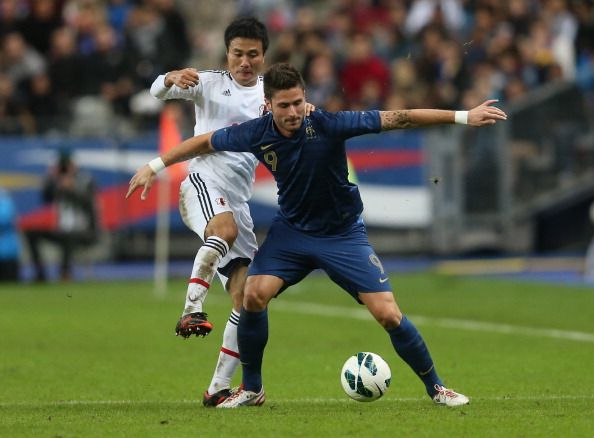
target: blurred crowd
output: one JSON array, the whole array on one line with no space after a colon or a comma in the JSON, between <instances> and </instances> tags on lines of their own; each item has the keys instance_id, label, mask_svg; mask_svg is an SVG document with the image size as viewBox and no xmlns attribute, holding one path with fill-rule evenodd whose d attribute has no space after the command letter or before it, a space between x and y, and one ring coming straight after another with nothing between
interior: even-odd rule
<instances>
[{"instance_id":1,"label":"blurred crowd","mask_svg":"<svg viewBox=\"0 0 594 438\"><path fill-rule=\"evenodd\" d=\"M499 98L504 104L518 99L536 87L556 80L576 80L587 94L594 95L594 0L343 0L330 1L248 0L200 2L165 0L0 0L0 134L33 134L57 131L78 134L103 128L111 133L110 120L130 120L132 127L146 127L159 108L146 92L157 74L189 65L200 69L224 67L223 29L235 15L255 15L268 26L272 44L266 56L267 65L281 60L293 63L302 71L308 86L308 101L330 110L411 107L468 108L487 98ZM214 13L205 18L197 4L215 4ZM207 55L213 51L208 42L218 51L217 65L211 65Z\"/></svg>"}]
</instances>

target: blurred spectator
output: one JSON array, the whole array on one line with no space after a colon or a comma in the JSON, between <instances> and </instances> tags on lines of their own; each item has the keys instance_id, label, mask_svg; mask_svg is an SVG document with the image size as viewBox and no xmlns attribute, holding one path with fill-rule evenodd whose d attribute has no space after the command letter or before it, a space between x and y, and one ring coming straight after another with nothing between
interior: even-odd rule
<instances>
[{"instance_id":1,"label":"blurred spectator","mask_svg":"<svg viewBox=\"0 0 594 438\"><path fill-rule=\"evenodd\" d=\"M46 280L46 272L41 258L40 247L42 241L48 241L58 246L61 251L60 279L65 280L71 279L71 273L73 252L75 248L89 246L97 240L98 225L95 202L95 186L92 176L79 170L73 161L68 150L62 150L59 155L57 163L49 169L42 191L42 199L44 203L54 205L57 216L57 222L54 228L49 230L26 230L25 234L28 243L35 272L35 281L42 281Z\"/></svg>"},{"instance_id":2,"label":"blurred spectator","mask_svg":"<svg viewBox=\"0 0 594 438\"><path fill-rule=\"evenodd\" d=\"M36 51L27 44L20 33L13 32L4 36L2 43L2 49L0 53L0 72L5 74L17 87L21 87L34 76L45 71L46 63L44 58Z\"/></svg>"},{"instance_id":3,"label":"blurred spectator","mask_svg":"<svg viewBox=\"0 0 594 438\"><path fill-rule=\"evenodd\" d=\"M465 23L464 11L460 0L414 0L410 9L405 26L406 31L409 35L413 36L419 33L422 29L431 24L440 26L455 34L461 31Z\"/></svg>"},{"instance_id":4,"label":"blurred spectator","mask_svg":"<svg viewBox=\"0 0 594 438\"><path fill-rule=\"evenodd\" d=\"M74 30L77 40L77 52L83 56L88 55L94 51L94 34L98 26L106 23L106 12L104 2L69 0L64 7L64 19L68 27Z\"/></svg>"},{"instance_id":5,"label":"blurred spectator","mask_svg":"<svg viewBox=\"0 0 594 438\"><path fill-rule=\"evenodd\" d=\"M57 101L53 93L51 82L47 74L42 73L35 76L30 80L27 100L29 109L34 119L36 133L46 133L50 131L55 127L56 119L59 113Z\"/></svg>"},{"instance_id":6,"label":"blurred spectator","mask_svg":"<svg viewBox=\"0 0 594 438\"><path fill-rule=\"evenodd\" d=\"M21 135L34 133L34 122L33 118L21 100L17 97L13 81L8 77L0 73L0 135Z\"/></svg>"},{"instance_id":7,"label":"blurred spectator","mask_svg":"<svg viewBox=\"0 0 594 438\"><path fill-rule=\"evenodd\" d=\"M576 79L581 88L586 91L591 106L591 110L594 111L594 2L587 2L578 2L575 6L575 10L578 23L578 28L575 41L576 53Z\"/></svg>"},{"instance_id":8,"label":"blurred spectator","mask_svg":"<svg viewBox=\"0 0 594 438\"><path fill-rule=\"evenodd\" d=\"M107 22L116 32L118 37L118 41L122 41L123 39L125 25L128 19L129 14L133 8L132 2L128 0L109 0L107 7Z\"/></svg>"},{"instance_id":9,"label":"blurred spectator","mask_svg":"<svg viewBox=\"0 0 594 438\"><path fill-rule=\"evenodd\" d=\"M25 14L25 9L19 0L0 0L0 40L7 34L20 31L22 27L22 21Z\"/></svg>"},{"instance_id":10,"label":"blurred spectator","mask_svg":"<svg viewBox=\"0 0 594 438\"><path fill-rule=\"evenodd\" d=\"M506 22L510 24L515 35L522 36L526 36L535 15L532 0L509 0L507 3L507 13Z\"/></svg>"},{"instance_id":11,"label":"blurred spectator","mask_svg":"<svg viewBox=\"0 0 594 438\"><path fill-rule=\"evenodd\" d=\"M307 100L316 106L325 108L328 101L338 92L337 73L336 73L332 57L326 54L319 54L311 59L304 76L308 85Z\"/></svg>"},{"instance_id":12,"label":"blurred spectator","mask_svg":"<svg viewBox=\"0 0 594 438\"><path fill-rule=\"evenodd\" d=\"M187 42L179 48L179 40L184 38L179 31L168 26L166 20L157 9L149 5L138 5L131 12L126 27L126 47L131 57L135 75L139 80L138 87L147 88L161 71L169 71L186 62L184 58L186 54L184 47L187 47Z\"/></svg>"},{"instance_id":13,"label":"blurred spectator","mask_svg":"<svg viewBox=\"0 0 594 438\"><path fill-rule=\"evenodd\" d=\"M163 34L166 41L162 43L166 48L167 58L162 61L167 70L173 69L180 65L185 65L190 55L191 49L190 43L186 27L186 20L176 7L174 0L150 0L156 10L163 20L164 24L164 29Z\"/></svg>"},{"instance_id":14,"label":"blurred spectator","mask_svg":"<svg viewBox=\"0 0 594 438\"><path fill-rule=\"evenodd\" d=\"M48 59L48 70L54 97L55 97L58 107L58 115L63 119L68 117L71 113L71 108L72 100L80 95L82 89L83 81L84 61L77 51L76 42L76 37L73 30L67 27L63 27L55 30L51 37L51 46Z\"/></svg>"},{"instance_id":15,"label":"blurred spectator","mask_svg":"<svg viewBox=\"0 0 594 438\"><path fill-rule=\"evenodd\" d=\"M90 95L99 95L107 102L111 104L115 112L125 115L129 115L129 99L135 89L132 68L130 61L122 47L118 45L117 36L113 28L106 24L102 24L95 29L93 42L94 50L84 58L81 94Z\"/></svg>"},{"instance_id":16,"label":"blurred spectator","mask_svg":"<svg viewBox=\"0 0 594 438\"><path fill-rule=\"evenodd\" d=\"M8 193L0 187L0 281L17 281L19 276L19 259L20 249L18 236L16 226L16 212L12 201Z\"/></svg>"},{"instance_id":17,"label":"blurred spectator","mask_svg":"<svg viewBox=\"0 0 594 438\"><path fill-rule=\"evenodd\" d=\"M297 34L291 30L286 30L278 35L275 41L272 42L273 46L267 56L271 64L282 62L290 63L300 69L303 64L303 57L301 52L299 51L297 43Z\"/></svg>"},{"instance_id":18,"label":"blurred spectator","mask_svg":"<svg viewBox=\"0 0 594 438\"><path fill-rule=\"evenodd\" d=\"M411 58L402 58L396 60L392 63L391 74L392 82L394 85L392 94L389 96L390 104L384 103L384 109L402 109L414 107L424 107L427 100L428 92L428 86L420 80L415 64Z\"/></svg>"},{"instance_id":19,"label":"blurred spectator","mask_svg":"<svg viewBox=\"0 0 594 438\"><path fill-rule=\"evenodd\" d=\"M32 46L35 50L44 55L48 52L50 44L50 37L53 32L62 25L62 18L58 0L32 0L30 3L30 11L28 16L22 23L21 32L28 44Z\"/></svg>"},{"instance_id":20,"label":"blurred spectator","mask_svg":"<svg viewBox=\"0 0 594 438\"><path fill-rule=\"evenodd\" d=\"M352 106L354 105L360 108L366 108L365 105L371 103L380 105L375 107L382 107L381 103L389 93L390 87L390 76L389 69L385 62L373 53L370 36L360 33L356 33L350 40L348 55L340 75L341 84L343 88L347 102Z\"/></svg>"}]
</instances>

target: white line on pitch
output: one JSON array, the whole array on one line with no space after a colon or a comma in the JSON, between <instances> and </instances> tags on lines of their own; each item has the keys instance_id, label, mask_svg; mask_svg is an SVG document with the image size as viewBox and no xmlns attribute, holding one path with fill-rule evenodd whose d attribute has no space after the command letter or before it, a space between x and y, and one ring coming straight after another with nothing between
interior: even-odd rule
<instances>
[{"instance_id":1,"label":"white line on pitch","mask_svg":"<svg viewBox=\"0 0 594 438\"><path fill-rule=\"evenodd\" d=\"M504 324L449 318L439 318L414 315L408 316L416 325L485 332L531 336L594 343L594 333L553 329L526 327ZM372 321L373 319L367 310L363 308L350 308L319 304L276 301L271 304L271 309L304 314L331 317L341 317Z\"/></svg>"},{"instance_id":2,"label":"white line on pitch","mask_svg":"<svg viewBox=\"0 0 594 438\"><path fill-rule=\"evenodd\" d=\"M41 407L64 406L89 406L112 405L175 405L192 404L201 405L201 400L63 400L51 402L26 402L0 403L0 407ZM473 397L472 400L477 402L482 401L551 401L574 400L594 400L594 395L537 395L535 396L503 396L481 397ZM316 398L278 399L270 398L268 403L298 404L302 403L311 404L338 403L356 403L346 397L342 398L325 398L320 397ZM388 399L393 402L412 402L427 401L427 397L398 397Z\"/></svg>"}]
</instances>

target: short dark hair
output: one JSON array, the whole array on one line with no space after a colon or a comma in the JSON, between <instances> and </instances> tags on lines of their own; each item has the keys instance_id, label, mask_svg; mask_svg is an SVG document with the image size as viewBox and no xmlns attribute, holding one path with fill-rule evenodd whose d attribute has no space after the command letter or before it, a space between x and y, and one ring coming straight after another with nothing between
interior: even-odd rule
<instances>
[{"instance_id":1,"label":"short dark hair","mask_svg":"<svg viewBox=\"0 0 594 438\"><path fill-rule=\"evenodd\" d=\"M228 25L225 31L224 38L226 48L228 52L231 41L236 38L244 38L258 40L262 42L263 53L266 53L269 44L269 40L267 30L264 24L254 17L242 17L236 19Z\"/></svg>"},{"instance_id":2,"label":"short dark hair","mask_svg":"<svg viewBox=\"0 0 594 438\"><path fill-rule=\"evenodd\" d=\"M302 76L298 70L290 64L286 63L279 63L271 66L265 73L263 77L264 83L264 94L267 99L270 99L276 91L283 90L287 90L296 87L300 87L305 91L305 83Z\"/></svg>"}]
</instances>

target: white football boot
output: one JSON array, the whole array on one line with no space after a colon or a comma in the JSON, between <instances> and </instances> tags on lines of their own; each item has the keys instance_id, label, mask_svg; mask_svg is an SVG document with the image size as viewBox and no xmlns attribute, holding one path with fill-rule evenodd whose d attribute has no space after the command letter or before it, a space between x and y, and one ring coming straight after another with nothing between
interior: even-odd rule
<instances>
[{"instance_id":1,"label":"white football boot","mask_svg":"<svg viewBox=\"0 0 594 438\"><path fill-rule=\"evenodd\" d=\"M263 387L258 393L251 391L246 390L241 387L224 401L216 406L216 408L237 408L247 406L260 406L264 403L266 398L265 393Z\"/></svg>"},{"instance_id":2,"label":"white football boot","mask_svg":"<svg viewBox=\"0 0 594 438\"><path fill-rule=\"evenodd\" d=\"M470 401L468 397L462 394L456 392L443 386L436 384L434 387L437 392L433 397L434 402L438 404L447 406L452 407L464 405L469 404Z\"/></svg>"}]
</instances>

